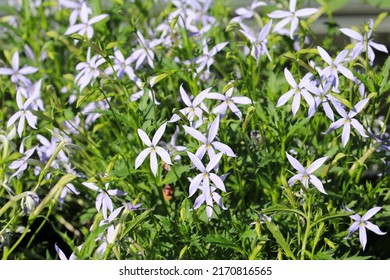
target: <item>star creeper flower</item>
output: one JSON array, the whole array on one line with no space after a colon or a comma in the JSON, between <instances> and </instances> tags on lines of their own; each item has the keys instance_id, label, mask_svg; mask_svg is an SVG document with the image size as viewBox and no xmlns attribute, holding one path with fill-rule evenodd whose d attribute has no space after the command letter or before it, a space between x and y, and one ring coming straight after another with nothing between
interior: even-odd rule
<instances>
[{"instance_id":1,"label":"star creeper flower","mask_svg":"<svg viewBox=\"0 0 390 280\"><path fill-rule=\"evenodd\" d=\"M113 74L114 70L115 70L119 78L122 79L125 73L126 74L127 74L131 81L138 82L141 80L135 75L133 68L130 66L131 60L129 56L126 60L124 57L122 53L119 49L116 49L114 53L114 57L110 57L114 59L114 63L113 67L110 66L106 68L104 72L108 75L109 75Z\"/></svg>"},{"instance_id":2,"label":"star creeper flower","mask_svg":"<svg viewBox=\"0 0 390 280\"><path fill-rule=\"evenodd\" d=\"M352 236L352 235L355 231L359 229L359 236L360 242L364 251L367 243L367 237L366 228L375 233L379 235L384 235L387 233L381 231L378 226L375 225L369 221L367 220L369 219L379 211L381 210L381 207L374 207L366 212L362 217L360 215L356 214L350 216L355 222L350 226L349 230L348 237Z\"/></svg>"},{"instance_id":3,"label":"star creeper flower","mask_svg":"<svg viewBox=\"0 0 390 280\"><path fill-rule=\"evenodd\" d=\"M189 107L180 110L180 113L186 116L192 125L192 123L196 115L201 122L202 119L203 111L209 112L203 101L209 92L211 88L206 89L200 92L192 101L184 89L182 85L180 87L181 100ZM168 122L175 122L179 120L180 116L176 114L174 114Z\"/></svg>"},{"instance_id":4,"label":"star creeper flower","mask_svg":"<svg viewBox=\"0 0 390 280\"><path fill-rule=\"evenodd\" d=\"M290 36L292 40L294 31L298 28L299 22L299 17L304 17L309 16L317 12L319 10L315 8L308 8L297 10L296 9L296 0L290 0L289 7L289 11L285 11L279 10L271 12L273 13L268 14L269 17L275 19L279 19L284 18L279 23L275 25L273 32L277 32L279 31L285 26L289 23L291 23L290 28Z\"/></svg>"},{"instance_id":5,"label":"star creeper flower","mask_svg":"<svg viewBox=\"0 0 390 280\"><path fill-rule=\"evenodd\" d=\"M137 31L138 42L140 43L141 47L141 48L134 51L129 58L132 64L136 60L136 64L135 69L137 69L142 65L146 58L147 58L149 66L154 69L154 62L153 64L154 54L153 49L162 43L164 41L161 39L155 39L151 41L148 41L144 39L144 37L141 32Z\"/></svg>"},{"instance_id":6,"label":"star creeper flower","mask_svg":"<svg viewBox=\"0 0 390 280\"><path fill-rule=\"evenodd\" d=\"M207 65L207 73L211 72L210 71L210 67L214 62L213 56L214 56L225 47L228 43L229 42L225 42L215 45L209 52L206 39L204 39L203 42L203 52L201 56L196 58L194 63L198 64L198 66L195 71L199 74Z\"/></svg>"},{"instance_id":7,"label":"star creeper flower","mask_svg":"<svg viewBox=\"0 0 390 280\"><path fill-rule=\"evenodd\" d=\"M22 137L22 132L23 134L25 121L27 118L27 122L32 129L37 129L36 125L37 123L38 118L31 113L30 108L31 103L36 99L37 95L35 94L31 96L23 103L22 100L22 94L18 90L16 98L17 104L19 108L19 111L12 116L11 117L8 121L7 123L7 127L9 127L15 123L18 118L19 120L18 129L18 133L20 137Z\"/></svg>"},{"instance_id":8,"label":"star creeper flower","mask_svg":"<svg viewBox=\"0 0 390 280\"><path fill-rule=\"evenodd\" d=\"M338 73L339 72L347 78L351 80L355 80L355 78L352 72L343 65L346 61L346 57L347 57L349 51L348 50L344 50L339 53L334 60L330 57L328 53L321 47L317 46L318 51L321 57L329 66L325 67L322 71L322 74L326 77L334 77L335 79L335 87L337 90L339 82Z\"/></svg>"},{"instance_id":9,"label":"star creeper flower","mask_svg":"<svg viewBox=\"0 0 390 280\"><path fill-rule=\"evenodd\" d=\"M156 176L158 167L157 160L157 153L166 164L172 165L172 163L168 152L161 147L157 146L157 145L165 131L167 123L166 122L158 129L153 137L152 142L144 131L140 129L137 130L139 136L144 144L145 144L149 147L145 149L136 157L135 163L135 169L137 169L144 161L148 154L150 154L150 165L153 175Z\"/></svg>"},{"instance_id":10,"label":"star creeper flower","mask_svg":"<svg viewBox=\"0 0 390 280\"><path fill-rule=\"evenodd\" d=\"M242 96L236 97L232 97L232 92L233 94L234 87L232 87L226 91L225 95L224 95L220 93L213 92L208 94L206 98L211 99L221 100L223 102L217 106L213 109L213 113L221 115L222 119L225 115L228 107L241 121L242 117L242 114L238 107L237 108L236 104L241 104L245 105L250 104L253 102L247 97Z\"/></svg>"},{"instance_id":11,"label":"star creeper flower","mask_svg":"<svg viewBox=\"0 0 390 280\"><path fill-rule=\"evenodd\" d=\"M314 107L310 107L309 110L309 117L312 117L315 113L319 106L322 105L324 111L326 115L330 120L334 121L334 114L332 108L329 104L341 103L336 98L332 96L330 92L332 88L334 79L329 78L323 80L319 83L318 88L318 92L313 93L316 95L314 99L315 104ZM323 86L322 83L326 83Z\"/></svg>"},{"instance_id":12,"label":"star creeper flower","mask_svg":"<svg viewBox=\"0 0 390 280\"><path fill-rule=\"evenodd\" d=\"M352 59L354 59L360 54L364 52L368 52L368 57L370 61L370 64L372 64L375 58L375 54L373 50L373 48L380 51L387 53L388 53L388 51L385 45L376 43L371 40L370 38L372 34L372 30L373 26L374 23L372 19L369 20L368 27L369 31L364 33L364 35L359 34L359 33L354 30L347 28L340 28L340 31L351 38L358 41L355 45L352 51Z\"/></svg>"},{"instance_id":13,"label":"star creeper flower","mask_svg":"<svg viewBox=\"0 0 390 280\"><path fill-rule=\"evenodd\" d=\"M310 107L314 107L315 103L313 98L309 91L314 93L318 93L320 91L310 82L311 73L306 74L300 81L298 85L292 75L290 71L285 67L284 73L287 81L293 88L286 93L281 96L278 101L276 107L279 107L283 105L294 95L292 106L292 112L295 117L300 105L301 97L302 95Z\"/></svg>"},{"instance_id":14,"label":"star creeper flower","mask_svg":"<svg viewBox=\"0 0 390 280\"><path fill-rule=\"evenodd\" d=\"M365 107L369 100L370 99L366 98L357 103L348 114L341 105L337 102L333 103L335 107L338 112L342 117L342 118L331 124L329 128L324 134L327 134L342 126L343 126L342 141L343 147L345 147L349 140L350 134L351 125L358 131L360 135L364 137L368 137L365 132L363 127L354 117Z\"/></svg>"},{"instance_id":15,"label":"star creeper flower","mask_svg":"<svg viewBox=\"0 0 390 280\"><path fill-rule=\"evenodd\" d=\"M244 34L253 45L251 52L251 55L257 60L255 61L259 61L260 57L262 54L266 54L270 60L271 61L272 61L271 57L267 49L267 37L271 28L272 24L272 20L270 20L261 30L258 35L257 38L254 36L249 32L245 30L241 30L241 33Z\"/></svg>"},{"instance_id":16,"label":"star creeper flower","mask_svg":"<svg viewBox=\"0 0 390 280\"><path fill-rule=\"evenodd\" d=\"M197 197L194 203L194 205L193 209L196 210L201 207L201 206L205 201L207 206L206 209L206 213L209 219L211 219L212 215L213 207L213 202L216 202L223 210L227 210L227 209L222 202L222 198L221 195L216 192L216 188L212 186L210 186L209 196L208 194L207 196L204 192Z\"/></svg>"},{"instance_id":17,"label":"star creeper flower","mask_svg":"<svg viewBox=\"0 0 390 280\"><path fill-rule=\"evenodd\" d=\"M235 12L238 16L233 18L231 21L234 22L240 22L244 19L248 19L252 18L255 14L255 9L261 6L265 6L268 5L264 2L260 2L256 0L254 0L250 6L246 7L241 7L235 10Z\"/></svg>"},{"instance_id":18,"label":"star creeper flower","mask_svg":"<svg viewBox=\"0 0 390 280\"><path fill-rule=\"evenodd\" d=\"M64 7L73 10L70 15L69 20L70 25L74 25L77 19L77 18L81 13L82 4L86 1L82 0L78 0L77 2L75 2L68 0L59 0L59 4ZM92 14L92 12L91 8L88 7L87 10L88 14Z\"/></svg>"},{"instance_id":19,"label":"star creeper flower","mask_svg":"<svg viewBox=\"0 0 390 280\"><path fill-rule=\"evenodd\" d=\"M125 196L127 193L117 189L108 189L109 185L109 182L104 185L105 189L104 190L100 188L93 183L83 182L85 183L81 183L86 187L90 189L98 192L98 194L96 198L95 206L98 212L102 212L103 216L103 217L106 221L108 218L107 214L109 209L110 213L114 211L113 207L114 207L113 203L111 199L111 196Z\"/></svg>"},{"instance_id":20,"label":"star creeper flower","mask_svg":"<svg viewBox=\"0 0 390 280\"><path fill-rule=\"evenodd\" d=\"M308 167L304 168L300 162L293 157L286 153L288 159L290 163L299 173L300 174L295 175L288 180L289 187L290 186L292 186L298 179L303 184L306 189L308 189L308 186L309 182L315 186L319 191L325 194L327 194L325 190L324 189L322 182L315 176L312 173L320 167L321 167L324 162L329 158L327 157L323 157L316 160Z\"/></svg>"},{"instance_id":21,"label":"star creeper flower","mask_svg":"<svg viewBox=\"0 0 390 280\"><path fill-rule=\"evenodd\" d=\"M25 75L32 74L38 71L38 68L37 68L30 66L24 66L24 67L20 69L19 66L19 54L17 51L13 54L12 59L12 68L5 68L1 67L0 70L0 75L11 75L11 80L14 84L18 84L20 80L24 86L29 86L31 85L31 81L23 75Z\"/></svg>"},{"instance_id":22,"label":"star creeper flower","mask_svg":"<svg viewBox=\"0 0 390 280\"><path fill-rule=\"evenodd\" d=\"M90 57L90 52L91 52L90 48L88 48L86 60L88 60L86 62L82 62L77 64L76 66L76 70L80 71L75 78L75 82L77 82L77 85L80 86L80 92L88 85L92 82L93 83L96 79L96 78L100 76L100 70L97 68L104 63L105 63L105 59L100 56L101 55L96 55L91 58Z\"/></svg>"},{"instance_id":23,"label":"star creeper flower","mask_svg":"<svg viewBox=\"0 0 390 280\"><path fill-rule=\"evenodd\" d=\"M225 186L222 179L214 173L210 173L213 169L219 162L223 154L224 153L219 153L214 156L210 161L206 167L203 164L199 158L195 155L188 151L186 151L192 162L195 166L201 173L195 176L191 181L189 191L189 198L200 188L205 196L210 196L211 192L210 187L210 179L214 186L224 192L226 192Z\"/></svg>"},{"instance_id":24,"label":"star creeper flower","mask_svg":"<svg viewBox=\"0 0 390 280\"><path fill-rule=\"evenodd\" d=\"M10 179L18 175L27 169L28 163L28 159L32 156L36 149L36 147L34 147L24 152L24 144L22 143L19 149L19 152L24 155L23 157L12 162L9 166L10 169L17 169L17 171L13 174L11 175Z\"/></svg>"},{"instance_id":25,"label":"star creeper flower","mask_svg":"<svg viewBox=\"0 0 390 280\"><path fill-rule=\"evenodd\" d=\"M235 157L236 156L230 147L218 141L213 141L217 135L218 130L219 126L219 122L220 120L218 115L210 126L208 132L208 137L201 133L197 130L191 127L183 126L186 132L196 139L202 143L195 154L199 159L202 159L207 151L210 159L216 155L214 148L225 154L231 157Z\"/></svg>"},{"instance_id":26,"label":"star creeper flower","mask_svg":"<svg viewBox=\"0 0 390 280\"><path fill-rule=\"evenodd\" d=\"M87 34L87 38L90 39L93 37L94 30L92 26L94 24L102 20L107 17L109 16L106 14L99 15L90 19L88 19L89 10L85 2L83 2L81 8L80 14L80 18L82 23L78 24L72 25L65 31L64 35L69 35L77 32L79 35L84 36L84 34Z\"/></svg>"}]
</instances>

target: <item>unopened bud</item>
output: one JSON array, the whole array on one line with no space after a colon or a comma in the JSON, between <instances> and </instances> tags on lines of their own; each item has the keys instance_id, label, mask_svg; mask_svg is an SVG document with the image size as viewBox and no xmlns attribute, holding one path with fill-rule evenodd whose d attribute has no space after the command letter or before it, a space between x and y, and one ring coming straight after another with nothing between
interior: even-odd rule
<instances>
[{"instance_id":1,"label":"unopened bud","mask_svg":"<svg viewBox=\"0 0 390 280\"><path fill-rule=\"evenodd\" d=\"M30 215L32 211L34 211L37 206L38 206L39 202L39 198L35 193L31 192L26 195L26 196L22 198L21 202L21 206L26 215Z\"/></svg>"}]
</instances>

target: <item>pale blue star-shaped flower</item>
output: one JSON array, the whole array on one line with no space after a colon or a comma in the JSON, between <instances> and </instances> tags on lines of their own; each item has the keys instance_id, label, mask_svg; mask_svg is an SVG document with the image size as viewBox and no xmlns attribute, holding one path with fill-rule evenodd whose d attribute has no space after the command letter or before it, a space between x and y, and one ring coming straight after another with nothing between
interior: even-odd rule
<instances>
[{"instance_id":1,"label":"pale blue star-shaped flower","mask_svg":"<svg viewBox=\"0 0 390 280\"><path fill-rule=\"evenodd\" d=\"M187 153L195 167L201 172L192 179L190 184L189 193L190 198L200 188L205 194L205 196L210 196L211 191L210 188L210 179L214 186L224 192L226 192L225 186L222 179L216 174L211 172L218 164L223 154L224 153L219 153L212 157L206 167L203 164L199 158L195 155L188 151Z\"/></svg>"},{"instance_id":2,"label":"pale blue star-shaped flower","mask_svg":"<svg viewBox=\"0 0 390 280\"><path fill-rule=\"evenodd\" d=\"M316 170L323 165L323 163L329 158L327 157L323 157L316 160L309 166L305 169L300 162L293 157L287 153L286 153L288 160L291 164L299 173L290 178L288 181L289 186L292 186L298 179L303 184L306 189L308 189L308 186L309 182L315 186L321 193L327 194L325 190L324 189L322 182L315 176L312 173Z\"/></svg>"},{"instance_id":3,"label":"pale blue star-shaped flower","mask_svg":"<svg viewBox=\"0 0 390 280\"><path fill-rule=\"evenodd\" d=\"M272 20L270 20L261 30L257 36L256 38L254 35L249 31L251 30L245 30L246 28L240 31L253 45L252 47L251 54L256 60L257 61L259 61L261 55L266 54L271 62L273 60L272 59L268 51L267 46L267 38L271 28L272 24Z\"/></svg>"},{"instance_id":4,"label":"pale blue star-shaped flower","mask_svg":"<svg viewBox=\"0 0 390 280\"><path fill-rule=\"evenodd\" d=\"M289 7L289 11L285 11L279 10L271 12L273 13L268 14L269 17L275 19L279 19L284 18L279 23L275 25L273 32L277 32L281 30L281 29L289 23L291 23L290 26L290 36L293 40L293 35L294 31L298 28L299 24L299 18L309 16L317 12L319 10L315 8L308 8L297 10L296 9L296 4L297 0L290 0Z\"/></svg>"},{"instance_id":5,"label":"pale blue star-shaped flower","mask_svg":"<svg viewBox=\"0 0 390 280\"><path fill-rule=\"evenodd\" d=\"M98 67L107 61L99 55L96 55L91 58L91 50L92 49L88 48L87 53L86 62L81 62L76 65L76 70L80 71L75 78L75 84L77 81L77 85L80 86L80 92L87 86L91 83L93 83L100 75L100 71Z\"/></svg>"},{"instance_id":6,"label":"pale blue star-shaped flower","mask_svg":"<svg viewBox=\"0 0 390 280\"><path fill-rule=\"evenodd\" d=\"M375 58L375 54L373 50L374 49L378 50L382 52L388 53L388 51L385 45L373 42L371 38L373 25L374 23L372 19L369 20L368 27L369 31L364 33L364 35L362 35L354 30L347 28L340 28L340 31L351 38L357 41L351 53L352 59L354 59L359 55L362 53L367 52L368 57L370 62L370 64L372 64Z\"/></svg>"},{"instance_id":7,"label":"pale blue star-shaped flower","mask_svg":"<svg viewBox=\"0 0 390 280\"><path fill-rule=\"evenodd\" d=\"M301 95L309 105L310 107L314 107L315 103L313 98L309 91L315 93L319 92L318 88L311 82L310 78L312 77L311 73L306 74L300 81L298 85L292 75L290 71L285 67L284 73L287 81L293 89L290 90L286 93L281 96L278 101L276 107L279 107L283 105L294 95L292 106L292 112L295 117L300 105Z\"/></svg>"},{"instance_id":8,"label":"pale blue star-shaped flower","mask_svg":"<svg viewBox=\"0 0 390 280\"><path fill-rule=\"evenodd\" d=\"M208 88L202 91L191 101L190 96L187 94L182 85L180 85L180 92L182 101L184 102L187 107L183 109L180 110L180 113L187 117L187 118L192 126L196 116L200 122L203 123L202 116L203 115L203 111L208 112L208 110L206 106L203 101L207 96L211 88ZM168 122L172 122L170 123L177 122L181 118L178 114L174 114Z\"/></svg>"},{"instance_id":9,"label":"pale blue star-shaped flower","mask_svg":"<svg viewBox=\"0 0 390 280\"><path fill-rule=\"evenodd\" d=\"M13 54L12 59L12 68L8 68L0 67L0 75L11 75L11 80L14 84L18 84L20 80L24 86L29 86L31 85L31 81L23 75L25 75L32 74L37 72L38 68L30 66L25 66L21 68L20 69L19 62L19 54L17 51Z\"/></svg>"},{"instance_id":10,"label":"pale blue star-shaped flower","mask_svg":"<svg viewBox=\"0 0 390 280\"><path fill-rule=\"evenodd\" d=\"M135 161L135 169L137 169L143 162L150 153L150 165L153 175L156 176L157 174L158 163L157 162L157 155L159 155L163 161L167 164L172 165L169 153L166 150L159 146L157 146L161 138L165 131L167 123L165 122L156 132L153 137L152 142L146 133L142 129L138 129L138 134L144 144L149 146L143 150L137 157Z\"/></svg>"},{"instance_id":11,"label":"pale blue star-shaped flower","mask_svg":"<svg viewBox=\"0 0 390 280\"><path fill-rule=\"evenodd\" d=\"M23 134L25 121L26 119L28 124L32 129L37 129L36 125L38 120L36 116L32 114L30 106L35 99L39 95L35 94L31 96L23 103L22 99L22 95L20 91L18 91L17 94L16 99L19 110L18 112L11 116L7 123L7 127L9 127L15 123L18 118L19 120L18 128L17 130L20 137L22 137L22 132Z\"/></svg>"},{"instance_id":12,"label":"pale blue star-shaped flower","mask_svg":"<svg viewBox=\"0 0 390 280\"><path fill-rule=\"evenodd\" d=\"M209 93L207 96L208 99L214 99L222 101L222 103L218 105L213 109L213 113L219 115L223 118L226 114L226 112L228 108L241 120L242 118L242 114L240 110L236 105L237 104L247 105L252 103L251 99L247 97L243 96L232 96L234 89L234 87L232 87L227 90L225 94L223 94L215 92Z\"/></svg>"},{"instance_id":13,"label":"pale blue star-shaped flower","mask_svg":"<svg viewBox=\"0 0 390 280\"><path fill-rule=\"evenodd\" d=\"M366 212L362 217L360 215L356 214L350 216L354 221L354 223L350 226L349 230L348 237L351 237L353 233L359 229L359 236L360 242L364 251L367 243L367 237L366 228L375 233L379 235L385 235L386 233L387 232L382 232L377 225L375 225L369 221L368 220L378 212L381 210L381 207L374 207Z\"/></svg>"},{"instance_id":14,"label":"pale blue star-shaped flower","mask_svg":"<svg viewBox=\"0 0 390 280\"><path fill-rule=\"evenodd\" d=\"M24 152L24 141L23 141L19 149L19 153L23 154L23 157L20 158L12 162L11 163L9 166L10 169L17 169L17 171L13 174L11 176L9 179L9 180L13 177L17 176L27 169L29 162L28 163L29 158L33 155L36 149L36 147L31 148Z\"/></svg>"},{"instance_id":15,"label":"pale blue star-shaped flower","mask_svg":"<svg viewBox=\"0 0 390 280\"><path fill-rule=\"evenodd\" d=\"M334 60L333 60L327 52L322 47L318 46L317 47L318 51L321 57L328 65L328 66L323 69L322 70L322 74L326 77L334 77L335 79L335 88L338 89L339 81L338 73L339 71L342 75L351 80L355 80L353 73L343 65L348 61L347 56L349 52L348 50L344 50L339 53Z\"/></svg>"},{"instance_id":16,"label":"pale blue star-shaped flower","mask_svg":"<svg viewBox=\"0 0 390 280\"><path fill-rule=\"evenodd\" d=\"M329 128L324 134L327 134L337 129L343 125L342 140L343 147L345 147L349 140L350 135L351 125L353 126L360 135L364 137L368 137L365 132L363 127L357 119L353 118L365 107L369 100L370 99L366 98L357 103L348 114L342 106L340 102L335 102L334 105L339 114L343 117L342 118L332 123Z\"/></svg>"},{"instance_id":17,"label":"pale blue star-shaped flower","mask_svg":"<svg viewBox=\"0 0 390 280\"><path fill-rule=\"evenodd\" d=\"M79 13L80 17L81 23L72 25L66 30L64 35L68 35L73 34L77 32L79 35L84 36L84 34L87 34L87 38L90 39L93 37L94 31L92 25L108 17L108 15L106 14L99 15L94 17L90 19L88 19L90 10L85 2L83 2L81 6L80 15Z\"/></svg>"},{"instance_id":18,"label":"pale blue star-shaped flower","mask_svg":"<svg viewBox=\"0 0 390 280\"><path fill-rule=\"evenodd\" d=\"M184 126L185 131L193 137L202 143L195 154L199 159L202 159L207 151L208 155L210 159L214 157L216 153L214 149L216 149L230 157L234 157L236 156L231 148L225 144L214 140L217 135L219 127L220 120L218 115L210 126L208 130L208 134L207 138L204 134L193 128L188 126Z\"/></svg>"},{"instance_id":19,"label":"pale blue star-shaped flower","mask_svg":"<svg viewBox=\"0 0 390 280\"><path fill-rule=\"evenodd\" d=\"M236 9L235 12L238 16L233 18L232 18L231 22L240 22L244 20L244 19L248 19L252 18L255 14L256 13L255 9L261 6L265 6L268 5L264 2L263 2L255 0L251 3L251 5L247 7L241 7Z\"/></svg>"},{"instance_id":20,"label":"pale blue star-shaped flower","mask_svg":"<svg viewBox=\"0 0 390 280\"><path fill-rule=\"evenodd\" d=\"M90 189L98 192L98 194L96 198L95 206L97 210L97 211L102 213L104 219L108 220L108 212L109 210L111 214L114 210L114 206L113 203L111 199L111 196L124 196L128 193L121 191L123 190L115 189L108 189L109 185L109 182L104 185L105 189L104 190L100 188L95 184L93 183L85 182L81 184Z\"/></svg>"}]
</instances>

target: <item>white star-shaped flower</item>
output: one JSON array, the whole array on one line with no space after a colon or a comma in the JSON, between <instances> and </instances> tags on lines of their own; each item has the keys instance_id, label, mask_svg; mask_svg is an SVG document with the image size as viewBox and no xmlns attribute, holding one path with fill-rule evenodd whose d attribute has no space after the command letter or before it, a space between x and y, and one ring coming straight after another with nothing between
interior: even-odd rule
<instances>
[{"instance_id":1,"label":"white star-shaped flower","mask_svg":"<svg viewBox=\"0 0 390 280\"><path fill-rule=\"evenodd\" d=\"M161 147L157 146L161 138L165 131L167 123L165 122L156 132L151 141L147 134L142 130L138 128L138 134L144 144L148 146L148 148L144 149L137 157L135 161L135 170L142 164L146 157L150 154L150 165L153 175L156 176L157 174L157 170L158 166L157 161L157 153L164 162L171 165L172 163L168 152Z\"/></svg>"}]
</instances>

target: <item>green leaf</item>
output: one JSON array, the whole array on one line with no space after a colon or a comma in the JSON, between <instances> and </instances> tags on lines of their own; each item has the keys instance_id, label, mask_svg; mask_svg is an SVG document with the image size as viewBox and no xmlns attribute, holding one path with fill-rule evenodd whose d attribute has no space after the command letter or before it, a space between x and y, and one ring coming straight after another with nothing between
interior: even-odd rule
<instances>
[{"instance_id":1,"label":"green leaf","mask_svg":"<svg viewBox=\"0 0 390 280\"><path fill-rule=\"evenodd\" d=\"M173 70L171 70L159 75L152 77L149 82L152 87L161 81L173 74L177 72L179 70L175 69Z\"/></svg>"},{"instance_id":2,"label":"green leaf","mask_svg":"<svg viewBox=\"0 0 390 280\"><path fill-rule=\"evenodd\" d=\"M189 166L171 166L171 170L167 173L162 183L164 185L176 183L180 178L183 173L191 171Z\"/></svg>"},{"instance_id":3,"label":"green leaf","mask_svg":"<svg viewBox=\"0 0 390 280\"><path fill-rule=\"evenodd\" d=\"M204 239L205 242L213 244L219 246L233 249L239 252L244 255L245 255L245 252L232 241L220 235L214 235L208 234Z\"/></svg>"},{"instance_id":4,"label":"green leaf","mask_svg":"<svg viewBox=\"0 0 390 280\"><path fill-rule=\"evenodd\" d=\"M111 49L117 46L118 44L118 42L111 42L107 44L106 47L107 51L109 49Z\"/></svg>"},{"instance_id":5,"label":"green leaf","mask_svg":"<svg viewBox=\"0 0 390 280\"><path fill-rule=\"evenodd\" d=\"M288 137L292 136L296 131L306 125L310 120L310 118L305 118L296 124L291 128L290 128L288 133L287 136Z\"/></svg>"},{"instance_id":6,"label":"green leaf","mask_svg":"<svg viewBox=\"0 0 390 280\"><path fill-rule=\"evenodd\" d=\"M169 25L171 30L173 30L178 20L179 16L178 14L177 16L170 21Z\"/></svg>"},{"instance_id":7,"label":"green leaf","mask_svg":"<svg viewBox=\"0 0 390 280\"><path fill-rule=\"evenodd\" d=\"M382 22L388 15L388 13L387 12L383 12L379 14L374 23L373 27L374 31ZM381 1L383 4L383 2L387 2L388 4L387 8L390 8L390 2L386 1L378 0ZM381 7L384 8L386 7Z\"/></svg>"},{"instance_id":8,"label":"green leaf","mask_svg":"<svg viewBox=\"0 0 390 280\"><path fill-rule=\"evenodd\" d=\"M267 227L271 233L285 253L287 257L288 257L291 259L296 260L296 257L295 257L286 241L279 229L275 224L267 219L264 219L265 222Z\"/></svg>"},{"instance_id":9,"label":"green leaf","mask_svg":"<svg viewBox=\"0 0 390 280\"><path fill-rule=\"evenodd\" d=\"M187 251L188 249L188 245L185 245L181 250L179 256L179 260L183 259L183 257Z\"/></svg>"},{"instance_id":10,"label":"green leaf","mask_svg":"<svg viewBox=\"0 0 390 280\"><path fill-rule=\"evenodd\" d=\"M119 240L122 240L124 237L126 235L131 231L143 221L145 220L152 211L154 211L154 208L153 208L145 211L141 214L137 216L131 221L127 224L125 225L125 229L123 233L121 235Z\"/></svg>"},{"instance_id":11,"label":"green leaf","mask_svg":"<svg viewBox=\"0 0 390 280\"><path fill-rule=\"evenodd\" d=\"M120 113L116 110L112 108L108 110L102 110L98 109L93 111L88 112L88 114L95 113L99 113L101 114L110 116L115 117L119 120L126 124L131 126L132 127L137 127L136 123L130 118Z\"/></svg>"}]
</instances>

